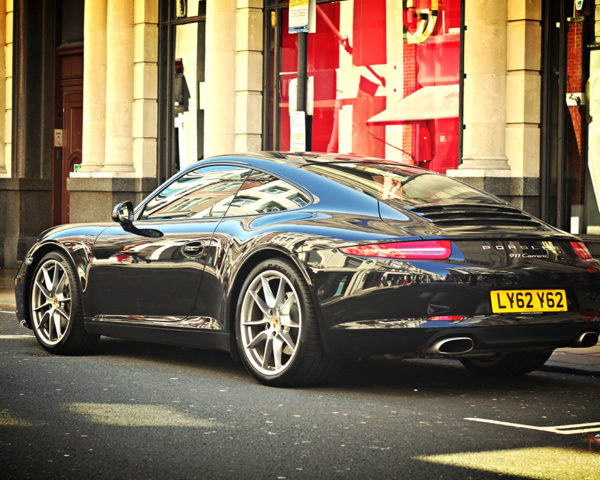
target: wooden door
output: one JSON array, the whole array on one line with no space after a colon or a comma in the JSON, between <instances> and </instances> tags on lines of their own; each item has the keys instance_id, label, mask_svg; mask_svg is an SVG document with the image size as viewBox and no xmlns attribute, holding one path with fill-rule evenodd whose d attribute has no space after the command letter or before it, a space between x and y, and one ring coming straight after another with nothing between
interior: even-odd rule
<instances>
[{"instance_id":1,"label":"wooden door","mask_svg":"<svg viewBox=\"0 0 600 480\"><path fill-rule=\"evenodd\" d=\"M56 58L57 75L55 93L55 112L54 129L62 132L62 145L55 141L54 145L53 180L53 220L55 224L69 223L69 194L67 188L67 180L77 164L81 164L82 156L83 88L83 52L81 46L78 47L58 48Z\"/></svg>"}]
</instances>

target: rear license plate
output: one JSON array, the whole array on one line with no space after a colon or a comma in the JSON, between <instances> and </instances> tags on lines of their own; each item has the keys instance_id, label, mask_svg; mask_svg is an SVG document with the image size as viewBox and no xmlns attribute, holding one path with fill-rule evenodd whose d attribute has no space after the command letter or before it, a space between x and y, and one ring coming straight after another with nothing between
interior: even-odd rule
<instances>
[{"instance_id":1,"label":"rear license plate","mask_svg":"<svg viewBox=\"0 0 600 480\"><path fill-rule=\"evenodd\" d=\"M546 312L567 311L567 303L565 291L562 289L554 290L495 290L490 292L491 304L493 313L512 313L535 312Z\"/></svg>"}]
</instances>

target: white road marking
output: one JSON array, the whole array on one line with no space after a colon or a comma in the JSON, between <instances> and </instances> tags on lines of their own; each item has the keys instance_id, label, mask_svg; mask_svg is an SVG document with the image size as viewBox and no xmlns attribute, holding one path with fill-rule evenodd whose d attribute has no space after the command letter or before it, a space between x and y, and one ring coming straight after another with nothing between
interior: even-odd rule
<instances>
[{"instance_id":1,"label":"white road marking","mask_svg":"<svg viewBox=\"0 0 600 480\"><path fill-rule=\"evenodd\" d=\"M23 334L21 335L0 335L0 340L2 340L7 339L5 340L17 339L30 338L34 338L34 336L29 334Z\"/></svg>"},{"instance_id":2,"label":"white road marking","mask_svg":"<svg viewBox=\"0 0 600 480\"><path fill-rule=\"evenodd\" d=\"M16 313L14 311L6 310L1 310L0 308L0 313L12 314Z\"/></svg>"},{"instance_id":3,"label":"white road marking","mask_svg":"<svg viewBox=\"0 0 600 480\"><path fill-rule=\"evenodd\" d=\"M563 435L581 434L582 433L596 432L600 430L600 422L595 422L578 424L551 426L544 427L529 425L479 418L464 418L465 420L483 423L486 423L517 428L534 430Z\"/></svg>"}]
</instances>

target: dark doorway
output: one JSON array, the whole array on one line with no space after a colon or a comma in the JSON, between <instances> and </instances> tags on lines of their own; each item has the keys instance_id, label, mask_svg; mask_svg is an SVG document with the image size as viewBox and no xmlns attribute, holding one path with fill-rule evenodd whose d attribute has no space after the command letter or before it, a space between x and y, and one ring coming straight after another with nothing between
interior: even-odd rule
<instances>
[{"instance_id":1,"label":"dark doorway","mask_svg":"<svg viewBox=\"0 0 600 480\"><path fill-rule=\"evenodd\" d=\"M54 58L54 119L52 184L53 188L53 224L69 223L69 193L67 189L67 180L69 176L82 161L83 84L83 38L84 0L57 0L56 5L56 28Z\"/></svg>"},{"instance_id":2,"label":"dark doorway","mask_svg":"<svg viewBox=\"0 0 600 480\"><path fill-rule=\"evenodd\" d=\"M543 4L542 128L541 149L541 218L560 228L580 235L592 232L598 223L596 201L589 196L593 192L589 181L587 131L586 82L589 76L589 52L586 45L590 43L590 31L593 27L591 7L586 3L581 11L574 9L565 2L546 0Z\"/></svg>"}]
</instances>

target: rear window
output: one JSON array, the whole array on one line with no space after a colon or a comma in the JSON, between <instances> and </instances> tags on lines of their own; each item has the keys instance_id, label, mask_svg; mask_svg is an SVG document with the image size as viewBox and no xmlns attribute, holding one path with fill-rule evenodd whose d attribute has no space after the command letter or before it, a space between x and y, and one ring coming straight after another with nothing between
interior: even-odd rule
<instances>
[{"instance_id":1,"label":"rear window","mask_svg":"<svg viewBox=\"0 0 600 480\"><path fill-rule=\"evenodd\" d=\"M309 164L304 167L305 169L342 184L361 191L383 201L400 202L406 205L415 205L435 203L499 203L496 199L451 178L435 173L400 165L365 163L350 163Z\"/></svg>"}]
</instances>

